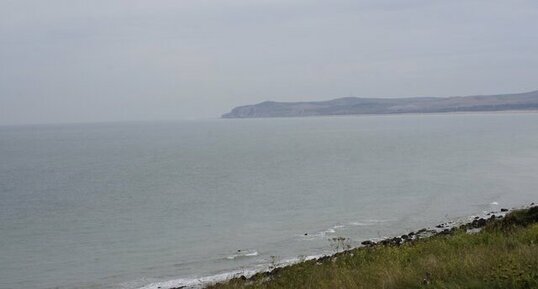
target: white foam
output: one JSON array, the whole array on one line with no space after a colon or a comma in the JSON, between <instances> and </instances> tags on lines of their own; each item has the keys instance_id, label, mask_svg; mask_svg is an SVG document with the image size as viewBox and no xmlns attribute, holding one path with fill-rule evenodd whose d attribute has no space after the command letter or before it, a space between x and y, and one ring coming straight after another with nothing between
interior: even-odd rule
<instances>
[{"instance_id":1,"label":"white foam","mask_svg":"<svg viewBox=\"0 0 538 289\"><path fill-rule=\"evenodd\" d=\"M156 289L160 288L162 289L185 286L185 288L195 289L196 288L201 288L204 286L221 282L243 275L248 278L258 272L255 270L239 270L237 271L227 272L214 275L197 278L183 278L172 280L160 282L153 283L139 288L140 289Z\"/></svg>"},{"instance_id":2,"label":"white foam","mask_svg":"<svg viewBox=\"0 0 538 289\"><path fill-rule=\"evenodd\" d=\"M495 201L493 202L491 202L490 205L499 205L499 203Z\"/></svg>"},{"instance_id":3,"label":"white foam","mask_svg":"<svg viewBox=\"0 0 538 289\"><path fill-rule=\"evenodd\" d=\"M381 223L388 222L390 221L388 220L387 220L369 219L368 220L364 220L359 222L358 221L354 222L350 222L349 225L354 226L369 226Z\"/></svg>"},{"instance_id":4,"label":"white foam","mask_svg":"<svg viewBox=\"0 0 538 289\"><path fill-rule=\"evenodd\" d=\"M375 224L378 223L383 223L388 222L391 220L381 219L382 220L378 219L368 219L370 220L366 220L366 222Z\"/></svg>"},{"instance_id":5,"label":"white foam","mask_svg":"<svg viewBox=\"0 0 538 289\"><path fill-rule=\"evenodd\" d=\"M337 225L333 226L333 229L341 229L345 227L344 225Z\"/></svg>"},{"instance_id":6,"label":"white foam","mask_svg":"<svg viewBox=\"0 0 538 289\"><path fill-rule=\"evenodd\" d=\"M290 265L298 263L304 261L306 261L318 259L325 256L326 255L320 254L318 255L314 255L303 257L297 257L293 258L285 259L280 262L279 263L277 267L287 266Z\"/></svg>"},{"instance_id":7,"label":"white foam","mask_svg":"<svg viewBox=\"0 0 538 289\"><path fill-rule=\"evenodd\" d=\"M226 257L226 259L231 260L244 257L252 257L257 256L260 254L255 250L248 250L246 251L239 251L235 254Z\"/></svg>"},{"instance_id":8,"label":"white foam","mask_svg":"<svg viewBox=\"0 0 538 289\"><path fill-rule=\"evenodd\" d=\"M330 229L312 234L310 234L302 235L301 238L303 240L313 240L323 238L330 234L335 234L336 232L337 231L333 228L330 228Z\"/></svg>"},{"instance_id":9,"label":"white foam","mask_svg":"<svg viewBox=\"0 0 538 289\"><path fill-rule=\"evenodd\" d=\"M183 278L160 282L156 282L142 287L138 287L138 289L165 289L185 286L185 289L200 289L206 286L229 280L237 277L244 276L249 278L257 273L271 270L273 265L268 263L269 264L259 265L257 269L251 269L239 270L228 272L197 278ZM285 259L279 262L275 267L283 267L298 263L302 261L306 261L318 259L327 255L319 254L320 255L315 255Z\"/></svg>"},{"instance_id":10,"label":"white foam","mask_svg":"<svg viewBox=\"0 0 538 289\"><path fill-rule=\"evenodd\" d=\"M369 225L369 224L361 222L350 222L349 224L353 226L365 226Z\"/></svg>"},{"instance_id":11,"label":"white foam","mask_svg":"<svg viewBox=\"0 0 538 289\"><path fill-rule=\"evenodd\" d=\"M383 236L379 237L371 238L369 239L375 242L381 241L389 238L389 236Z\"/></svg>"},{"instance_id":12,"label":"white foam","mask_svg":"<svg viewBox=\"0 0 538 289\"><path fill-rule=\"evenodd\" d=\"M289 265L297 263L301 260L299 257L294 258L285 259L281 261L280 261L278 265L280 266L285 265Z\"/></svg>"}]
</instances>

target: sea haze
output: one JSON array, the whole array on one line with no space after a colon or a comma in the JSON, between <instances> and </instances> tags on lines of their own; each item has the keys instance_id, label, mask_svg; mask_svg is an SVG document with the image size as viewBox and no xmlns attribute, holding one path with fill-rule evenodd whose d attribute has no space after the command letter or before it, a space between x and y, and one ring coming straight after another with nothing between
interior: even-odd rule
<instances>
[{"instance_id":1,"label":"sea haze","mask_svg":"<svg viewBox=\"0 0 538 289\"><path fill-rule=\"evenodd\" d=\"M198 278L240 270L264 268L275 255L278 262L332 252L328 238L339 236L350 237L355 245L366 239L398 234L455 218L530 203L538 198L538 113L470 113L466 114L391 115L379 116L186 121L165 123L126 123L0 127L0 288L155 288L161 284L195 284Z\"/></svg>"}]
</instances>

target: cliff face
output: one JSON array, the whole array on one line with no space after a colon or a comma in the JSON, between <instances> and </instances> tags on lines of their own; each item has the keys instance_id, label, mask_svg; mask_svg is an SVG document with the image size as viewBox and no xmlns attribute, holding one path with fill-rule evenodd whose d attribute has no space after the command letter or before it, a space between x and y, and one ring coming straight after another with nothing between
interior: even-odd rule
<instances>
[{"instance_id":1,"label":"cliff face","mask_svg":"<svg viewBox=\"0 0 538 289\"><path fill-rule=\"evenodd\" d=\"M268 101L257 104L237 107L222 116L224 118L253 118L276 117L289 117L335 115L383 114L406 113L424 113L470 111L492 111L515 110L533 110L538 109L538 91L525 93L482 96L452 97L438 98L432 97L410 98L358 98L354 97L342 98L327 101L311 102L276 102Z\"/></svg>"}]
</instances>

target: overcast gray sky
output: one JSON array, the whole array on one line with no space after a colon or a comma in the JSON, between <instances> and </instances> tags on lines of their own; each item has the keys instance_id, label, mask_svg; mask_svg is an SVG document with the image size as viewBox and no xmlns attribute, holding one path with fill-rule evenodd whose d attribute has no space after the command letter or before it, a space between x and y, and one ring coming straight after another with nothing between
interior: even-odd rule
<instances>
[{"instance_id":1,"label":"overcast gray sky","mask_svg":"<svg viewBox=\"0 0 538 289\"><path fill-rule=\"evenodd\" d=\"M0 0L0 124L176 119L216 117L235 106L270 100L286 101L319 100L350 96L373 97L442 96L520 92L538 89L538 1L534 0L333 0L329 1L309 0L122 0Z\"/></svg>"}]
</instances>

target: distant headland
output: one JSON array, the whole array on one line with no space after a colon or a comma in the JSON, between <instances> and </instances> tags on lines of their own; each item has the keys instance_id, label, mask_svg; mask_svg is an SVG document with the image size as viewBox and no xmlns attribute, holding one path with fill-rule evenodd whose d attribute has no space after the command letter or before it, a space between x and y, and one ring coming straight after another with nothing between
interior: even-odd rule
<instances>
[{"instance_id":1,"label":"distant headland","mask_svg":"<svg viewBox=\"0 0 538 289\"><path fill-rule=\"evenodd\" d=\"M321 116L340 115L383 114L418 113L459 112L492 111L527 110L538 110L538 91L510 94L444 97L423 97L401 98L366 98L352 97L340 98L327 101L303 102L280 102L268 101L257 104L236 107L221 117L226 118L252 118L285 117Z\"/></svg>"}]
</instances>

